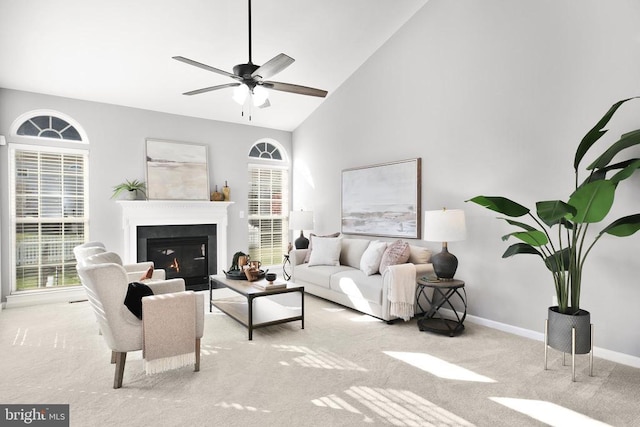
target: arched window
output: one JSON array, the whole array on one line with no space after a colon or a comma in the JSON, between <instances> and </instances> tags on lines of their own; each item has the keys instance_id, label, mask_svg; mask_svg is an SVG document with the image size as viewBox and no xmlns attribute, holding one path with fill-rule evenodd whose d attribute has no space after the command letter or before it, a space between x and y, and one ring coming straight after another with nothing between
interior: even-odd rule
<instances>
[{"instance_id":1,"label":"arched window","mask_svg":"<svg viewBox=\"0 0 640 427\"><path fill-rule=\"evenodd\" d=\"M289 182L289 166L286 153L282 147L277 141L264 139L255 143L249 151L249 162L248 220L249 254L252 260L260 260L264 266L275 265L281 263L288 244Z\"/></svg>"},{"instance_id":2,"label":"arched window","mask_svg":"<svg viewBox=\"0 0 640 427\"><path fill-rule=\"evenodd\" d=\"M64 115L54 112L35 111L23 115L14 121L9 138L15 140L20 139L20 144L9 140L10 182L10 196L12 215L12 290L17 291L30 290L42 288L52 289L79 284L72 247L85 242L88 230L89 217L87 192L88 186L88 149L77 149L77 142L88 143L84 131L77 123ZM60 140L55 144L51 144L52 140Z\"/></svg>"},{"instance_id":3,"label":"arched window","mask_svg":"<svg viewBox=\"0 0 640 427\"><path fill-rule=\"evenodd\" d=\"M277 160L284 160L280 149L273 143L265 140L257 143L253 146L249 154L249 157L262 159Z\"/></svg>"}]
</instances>

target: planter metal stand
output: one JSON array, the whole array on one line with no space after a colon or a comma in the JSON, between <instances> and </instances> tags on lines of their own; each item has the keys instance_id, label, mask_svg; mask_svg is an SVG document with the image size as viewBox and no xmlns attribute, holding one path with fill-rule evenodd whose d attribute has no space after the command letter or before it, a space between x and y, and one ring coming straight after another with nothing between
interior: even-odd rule
<instances>
[{"instance_id":1,"label":"planter metal stand","mask_svg":"<svg viewBox=\"0 0 640 427\"><path fill-rule=\"evenodd\" d=\"M568 315L557 312L557 307L549 307L549 318L545 320L545 338L544 369L547 370L548 350L550 347L563 352L563 366L565 366L565 355L570 352L572 363L572 381L575 382L575 358L576 354L589 354L589 376L593 376L593 336L594 334L593 325L590 321L590 314L584 310L580 310L587 315L576 316ZM549 330L549 324L551 318L552 329L551 336Z\"/></svg>"}]
</instances>

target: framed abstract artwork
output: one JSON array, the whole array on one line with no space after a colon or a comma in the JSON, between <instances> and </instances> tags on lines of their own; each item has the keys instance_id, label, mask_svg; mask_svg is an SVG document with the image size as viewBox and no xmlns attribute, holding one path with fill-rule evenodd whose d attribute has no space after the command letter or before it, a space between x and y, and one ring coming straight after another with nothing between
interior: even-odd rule
<instances>
[{"instance_id":1,"label":"framed abstract artwork","mask_svg":"<svg viewBox=\"0 0 640 427\"><path fill-rule=\"evenodd\" d=\"M209 186L208 153L206 145L151 139L146 139L146 167L147 195L149 200L210 200Z\"/></svg>"},{"instance_id":2,"label":"framed abstract artwork","mask_svg":"<svg viewBox=\"0 0 640 427\"><path fill-rule=\"evenodd\" d=\"M347 169L342 171L341 229L343 233L389 237L412 238L421 238L421 158L411 159L369 166Z\"/></svg>"}]
</instances>

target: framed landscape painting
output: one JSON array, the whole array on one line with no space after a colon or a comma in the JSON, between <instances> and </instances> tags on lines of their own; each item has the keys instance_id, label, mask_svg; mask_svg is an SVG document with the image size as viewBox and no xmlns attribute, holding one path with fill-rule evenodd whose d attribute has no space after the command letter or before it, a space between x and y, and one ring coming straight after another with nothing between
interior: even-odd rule
<instances>
[{"instance_id":1,"label":"framed landscape painting","mask_svg":"<svg viewBox=\"0 0 640 427\"><path fill-rule=\"evenodd\" d=\"M389 237L412 238L421 238L421 158L342 170L342 206L341 225L343 233Z\"/></svg>"},{"instance_id":2,"label":"framed landscape painting","mask_svg":"<svg viewBox=\"0 0 640 427\"><path fill-rule=\"evenodd\" d=\"M149 200L210 200L209 185L208 159L207 146L203 145L151 139L146 139L146 165L147 195Z\"/></svg>"}]
</instances>

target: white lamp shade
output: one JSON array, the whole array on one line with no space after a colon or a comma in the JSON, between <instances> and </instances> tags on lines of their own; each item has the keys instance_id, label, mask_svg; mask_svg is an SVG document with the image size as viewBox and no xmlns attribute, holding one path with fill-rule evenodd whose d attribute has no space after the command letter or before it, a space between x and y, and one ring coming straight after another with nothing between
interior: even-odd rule
<instances>
[{"instance_id":1,"label":"white lamp shade","mask_svg":"<svg viewBox=\"0 0 640 427\"><path fill-rule=\"evenodd\" d=\"M269 93L268 92L264 87L260 86L256 86L253 90L253 105L257 107L258 107L262 105L267 101Z\"/></svg>"},{"instance_id":2,"label":"white lamp shade","mask_svg":"<svg viewBox=\"0 0 640 427\"><path fill-rule=\"evenodd\" d=\"M289 218L289 230L313 230L313 211L300 211L291 211Z\"/></svg>"},{"instance_id":3,"label":"white lamp shade","mask_svg":"<svg viewBox=\"0 0 640 427\"><path fill-rule=\"evenodd\" d=\"M249 88L244 84L242 84L234 88L233 100L237 103L241 105L243 105L249 93Z\"/></svg>"},{"instance_id":4,"label":"white lamp shade","mask_svg":"<svg viewBox=\"0 0 640 427\"><path fill-rule=\"evenodd\" d=\"M465 216L463 210L451 209L441 209L443 210L426 211L424 218L424 235L423 239L427 241L440 242L448 242L465 240L466 234Z\"/></svg>"}]
</instances>

